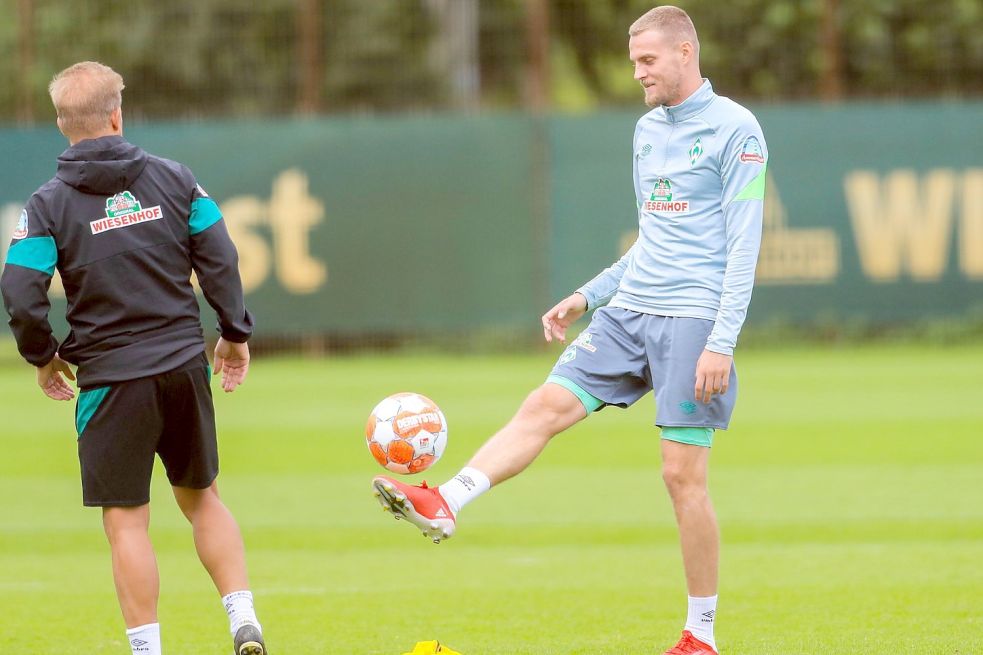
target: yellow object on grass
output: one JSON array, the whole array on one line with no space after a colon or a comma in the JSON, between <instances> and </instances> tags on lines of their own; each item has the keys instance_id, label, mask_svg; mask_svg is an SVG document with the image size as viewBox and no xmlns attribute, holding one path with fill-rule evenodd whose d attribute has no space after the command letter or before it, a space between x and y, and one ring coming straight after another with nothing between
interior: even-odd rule
<instances>
[{"instance_id":1,"label":"yellow object on grass","mask_svg":"<svg viewBox=\"0 0 983 655\"><path fill-rule=\"evenodd\" d=\"M437 640L417 643L412 652L402 654L405 655L461 655L460 653L440 644Z\"/></svg>"}]
</instances>

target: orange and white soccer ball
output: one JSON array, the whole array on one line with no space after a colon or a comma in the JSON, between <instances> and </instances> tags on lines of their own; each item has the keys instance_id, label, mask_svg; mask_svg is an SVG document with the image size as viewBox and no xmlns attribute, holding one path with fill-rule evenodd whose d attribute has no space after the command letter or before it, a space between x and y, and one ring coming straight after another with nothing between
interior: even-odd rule
<instances>
[{"instance_id":1,"label":"orange and white soccer ball","mask_svg":"<svg viewBox=\"0 0 983 655\"><path fill-rule=\"evenodd\" d=\"M384 399L371 411L366 428L367 447L379 464L393 472L401 474L412 474L424 471L440 459L447 444L447 421L442 412L432 400L420 394L406 392L395 394Z\"/></svg>"}]
</instances>

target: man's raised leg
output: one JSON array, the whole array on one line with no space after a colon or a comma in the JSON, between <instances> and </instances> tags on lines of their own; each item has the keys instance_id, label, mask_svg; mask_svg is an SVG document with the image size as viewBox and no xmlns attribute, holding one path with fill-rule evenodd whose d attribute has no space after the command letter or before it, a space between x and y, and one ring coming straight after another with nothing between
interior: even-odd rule
<instances>
[{"instance_id":1,"label":"man's raised leg","mask_svg":"<svg viewBox=\"0 0 983 655\"><path fill-rule=\"evenodd\" d=\"M494 485L513 477L528 467L543 450L552 437L586 417L587 411L582 401L572 392L557 384L547 383L534 390L526 399L512 419L483 445L459 474L438 488L407 485L381 475L373 480L375 492L384 508L398 518L406 518L436 543L451 536L456 526L456 515L463 506Z\"/></svg>"},{"instance_id":2,"label":"man's raised leg","mask_svg":"<svg viewBox=\"0 0 983 655\"><path fill-rule=\"evenodd\" d=\"M509 423L489 439L473 456L468 465L481 471L488 477L492 485L498 484L518 474L530 465L546 446L552 437L564 431L587 416L583 403L570 391L556 384L547 383L534 390L526 399Z\"/></svg>"}]
</instances>

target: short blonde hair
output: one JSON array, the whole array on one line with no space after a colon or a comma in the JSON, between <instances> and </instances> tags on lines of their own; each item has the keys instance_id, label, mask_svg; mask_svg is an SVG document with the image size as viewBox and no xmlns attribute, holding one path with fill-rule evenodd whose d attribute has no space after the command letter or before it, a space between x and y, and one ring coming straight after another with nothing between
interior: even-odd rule
<instances>
[{"instance_id":1,"label":"short blonde hair","mask_svg":"<svg viewBox=\"0 0 983 655\"><path fill-rule=\"evenodd\" d=\"M636 36L647 30L659 30L675 38L677 43L690 40L697 52L699 51L699 43L696 29L689 15L683 10L677 7L669 5L654 7L637 19L629 28L629 36Z\"/></svg>"},{"instance_id":2,"label":"short blonde hair","mask_svg":"<svg viewBox=\"0 0 983 655\"><path fill-rule=\"evenodd\" d=\"M56 110L62 131L67 134L82 135L96 133L105 128L111 114L121 107L122 101L121 91L125 88L122 77L111 68L98 62L84 61L73 65L56 74L47 88Z\"/></svg>"}]
</instances>

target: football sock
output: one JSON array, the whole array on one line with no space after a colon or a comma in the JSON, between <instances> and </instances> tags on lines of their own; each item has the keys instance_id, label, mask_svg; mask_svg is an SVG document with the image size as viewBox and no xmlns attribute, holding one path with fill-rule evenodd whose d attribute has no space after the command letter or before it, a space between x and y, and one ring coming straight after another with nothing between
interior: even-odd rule
<instances>
[{"instance_id":1,"label":"football sock","mask_svg":"<svg viewBox=\"0 0 983 655\"><path fill-rule=\"evenodd\" d=\"M255 626L262 632L262 628L256 617L253 601L252 591L244 590L233 592L221 598L230 620L230 629L231 633L234 637L239 628L246 624L251 624Z\"/></svg>"},{"instance_id":2,"label":"football sock","mask_svg":"<svg viewBox=\"0 0 983 655\"><path fill-rule=\"evenodd\" d=\"M132 655L161 655L160 627L159 623L153 623L132 628L126 629L127 640L131 648Z\"/></svg>"},{"instance_id":3,"label":"football sock","mask_svg":"<svg viewBox=\"0 0 983 655\"><path fill-rule=\"evenodd\" d=\"M454 478L439 486L438 490L450 508L456 516L462 507L478 497L490 488L490 480L483 472L471 467L464 467Z\"/></svg>"},{"instance_id":4,"label":"football sock","mask_svg":"<svg viewBox=\"0 0 983 655\"><path fill-rule=\"evenodd\" d=\"M717 601L717 595L707 597L698 597L688 596L688 611L685 629L689 631L697 638L717 650L713 634L713 630Z\"/></svg>"}]
</instances>

